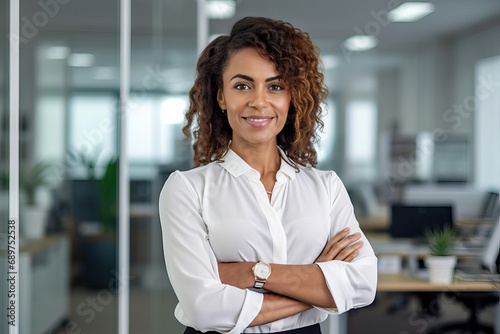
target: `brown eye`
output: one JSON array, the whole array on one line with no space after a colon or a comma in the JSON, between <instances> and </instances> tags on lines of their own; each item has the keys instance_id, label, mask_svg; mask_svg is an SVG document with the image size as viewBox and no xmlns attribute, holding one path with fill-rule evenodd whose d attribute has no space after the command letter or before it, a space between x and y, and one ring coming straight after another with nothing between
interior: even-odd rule
<instances>
[{"instance_id":1,"label":"brown eye","mask_svg":"<svg viewBox=\"0 0 500 334\"><path fill-rule=\"evenodd\" d=\"M280 91L285 89L284 86L277 84L273 84L269 86L270 90L276 91Z\"/></svg>"},{"instance_id":2,"label":"brown eye","mask_svg":"<svg viewBox=\"0 0 500 334\"><path fill-rule=\"evenodd\" d=\"M243 83L239 83L235 85L234 88L238 90L247 90L251 88L247 85L248 84Z\"/></svg>"}]
</instances>

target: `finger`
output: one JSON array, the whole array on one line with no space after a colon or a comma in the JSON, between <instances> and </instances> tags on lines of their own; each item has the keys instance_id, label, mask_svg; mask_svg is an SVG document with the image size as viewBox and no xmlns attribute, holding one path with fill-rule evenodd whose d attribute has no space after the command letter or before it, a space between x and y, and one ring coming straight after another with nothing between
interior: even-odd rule
<instances>
[{"instance_id":1,"label":"finger","mask_svg":"<svg viewBox=\"0 0 500 334\"><path fill-rule=\"evenodd\" d=\"M339 252L351 244L352 244L360 239L361 235L359 232L358 232L351 235L345 237L341 240L331 246L327 253L327 256L331 256L332 258L339 254Z\"/></svg>"},{"instance_id":2,"label":"finger","mask_svg":"<svg viewBox=\"0 0 500 334\"><path fill-rule=\"evenodd\" d=\"M338 255L333 259L338 260L340 260L345 261L352 253L359 252L359 249L363 246L363 242L361 241L358 242L345 248L340 251Z\"/></svg>"},{"instance_id":3,"label":"finger","mask_svg":"<svg viewBox=\"0 0 500 334\"><path fill-rule=\"evenodd\" d=\"M359 254L359 250L357 250L353 252L347 257L342 261L346 262L352 262Z\"/></svg>"},{"instance_id":4,"label":"finger","mask_svg":"<svg viewBox=\"0 0 500 334\"><path fill-rule=\"evenodd\" d=\"M337 242L338 242L344 238L349 234L351 228L347 227L345 228L336 234L335 234L333 238L329 240L327 244L333 244Z\"/></svg>"},{"instance_id":5,"label":"finger","mask_svg":"<svg viewBox=\"0 0 500 334\"><path fill-rule=\"evenodd\" d=\"M343 261L352 253L358 250L363 246L362 242L358 242L358 243L350 245L340 250L331 260L338 260Z\"/></svg>"},{"instance_id":6,"label":"finger","mask_svg":"<svg viewBox=\"0 0 500 334\"><path fill-rule=\"evenodd\" d=\"M325 254L328 253L335 244L341 241L347 237L349 232L350 232L350 229L348 227L335 234L335 236L331 239L329 240L325 246L324 251L323 251Z\"/></svg>"},{"instance_id":7,"label":"finger","mask_svg":"<svg viewBox=\"0 0 500 334\"><path fill-rule=\"evenodd\" d=\"M349 235L348 234L350 230L349 228L346 228L336 234L327 244L320 255L315 261L321 262L328 261L335 259L339 254L342 250L351 244L355 243L361 237L361 233L359 232Z\"/></svg>"}]
</instances>

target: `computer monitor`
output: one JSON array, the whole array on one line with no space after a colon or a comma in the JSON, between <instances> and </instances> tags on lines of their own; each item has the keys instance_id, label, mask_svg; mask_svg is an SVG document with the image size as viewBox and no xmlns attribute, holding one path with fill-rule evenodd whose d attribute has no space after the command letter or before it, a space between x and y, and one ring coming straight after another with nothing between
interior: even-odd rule
<instances>
[{"instance_id":1,"label":"computer monitor","mask_svg":"<svg viewBox=\"0 0 500 334\"><path fill-rule=\"evenodd\" d=\"M442 229L445 227L453 227L453 206L449 204L438 205L436 204L429 205L425 204L413 204L409 205L405 204L391 204L391 222L389 230L391 237L396 238L423 238L427 230L437 230Z\"/></svg>"}]
</instances>

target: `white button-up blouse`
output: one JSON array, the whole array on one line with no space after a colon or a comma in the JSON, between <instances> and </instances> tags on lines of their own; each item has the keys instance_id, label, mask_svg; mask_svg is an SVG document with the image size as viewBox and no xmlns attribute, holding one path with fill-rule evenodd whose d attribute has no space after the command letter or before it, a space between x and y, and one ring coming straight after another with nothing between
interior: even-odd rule
<instances>
[{"instance_id":1,"label":"white button-up blouse","mask_svg":"<svg viewBox=\"0 0 500 334\"><path fill-rule=\"evenodd\" d=\"M218 331L222 333L265 333L289 330L314 324L325 320L328 314L337 314L370 304L375 296L377 276L377 259L366 237L362 234L364 244L355 260L349 263L336 260L321 263L317 263L322 270L330 292L337 305L336 309L313 308L304 312L261 326L247 327L259 312L263 301L262 292L251 289L243 289L220 283L217 262L261 261L284 264L311 264L319 256L328 240L345 227L349 227L352 234L360 230L351 203L342 182L334 172L300 167L298 173L283 152L281 166L278 171L270 202L260 178L260 173L251 167L232 150L228 150L222 160L184 172L176 171L170 175L160 194L159 207L162 230L165 260L169 278L179 301L175 311L176 318L184 325L203 331ZM294 278L290 276L290 284L294 284Z\"/></svg>"}]
</instances>

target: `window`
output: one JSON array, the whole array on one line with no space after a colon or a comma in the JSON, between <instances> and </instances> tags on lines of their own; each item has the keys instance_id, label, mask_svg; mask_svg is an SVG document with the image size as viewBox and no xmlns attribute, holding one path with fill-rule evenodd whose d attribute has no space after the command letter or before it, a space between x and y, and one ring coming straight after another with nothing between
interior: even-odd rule
<instances>
[{"instance_id":1,"label":"window","mask_svg":"<svg viewBox=\"0 0 500 334\"><path fill-rule=\"evenodd\" d=\"M375 173L375 157L376 147L377 113L374 101L366 99L353 99L346 104L346 130L345 141L346 155L345 153L347 167L346 170L350 176L371 178Z\"/></svg>"},{"instance_id":2,"label":"window","mask_svg":"<svg viewBox=\"0 0 500 334\"><path fill-rule=\"evenodd\" d=\"M75 95L70 99L69 114L68 146L67 150L74 154L81 154L97 162L97 167L102 161L107 161L118 153L116 136L117 130L116 111L117 101L116 97L110 94L101 94L95 94ZM72 176L81 176L81 170L74 168L69 171Z\"/></svg>"}]
</instances>

